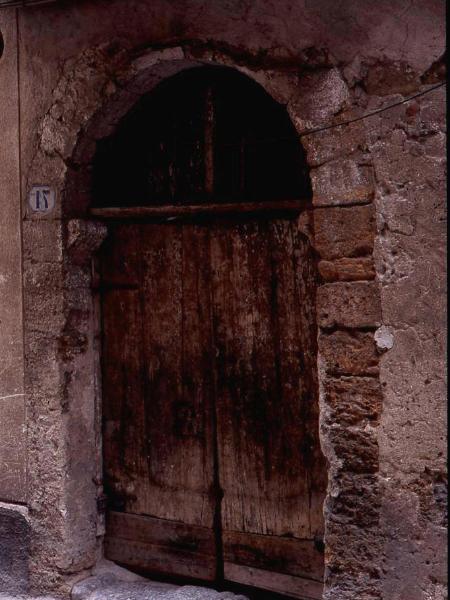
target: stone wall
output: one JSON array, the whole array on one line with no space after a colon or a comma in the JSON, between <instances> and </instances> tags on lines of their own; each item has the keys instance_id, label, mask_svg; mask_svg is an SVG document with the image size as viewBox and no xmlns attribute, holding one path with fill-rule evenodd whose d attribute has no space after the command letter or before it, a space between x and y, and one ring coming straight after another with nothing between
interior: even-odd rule
<instances>
[{"instance_id":1,"label":"stone wall","mask_svg":"<svg viewBox=\"0 0 450 600\"><path fill-rule=\"evenodd\" d=\"M195 64L224 64L241 69L287 107L308 154L314 193L312 210L302 216L299 224L315 244L322 281L318 294L322 446L329 463L329 489L325 507L326 599L438 600L444 597L445 410L443 350L444 312L444 105L442 88L374 116L308 135L310 129L351 120L430 88L442 79L444 2L433 0L416 7L406 0L376 3L318 1L313 4L263 1L251 2L154 2L87 0L18 10L18 29L13 11L0 11L5 50L0 66L20 92L20 162L18 155L18 114L12 110L4 116L16 149L2 165L1 176L14 183L11 219L9 249L16 248L1 266L20 279L18 166L24 192L23 242L26 385L28 420L29 521L32 529L30 570L33 589L63 593L88 572L101 550L102 519L95 502L101 491L96 325L89 261L105 232L85 217L90 198L90 166L97 139L109 134L124 113L162 78ZM25 195L33 184L45 181L57 190L57 209L49 217L37 217L26 210ZM4 335L20 349L22 342L17 320L20 286L13 280L1 309L16 329ZM7 489L24 489L21 469ZM19 351L13 361L22 377ZM13 63L19 55L19 83ZM12 493L9 502L26 501Z\"/></svg>"}]
</instances>

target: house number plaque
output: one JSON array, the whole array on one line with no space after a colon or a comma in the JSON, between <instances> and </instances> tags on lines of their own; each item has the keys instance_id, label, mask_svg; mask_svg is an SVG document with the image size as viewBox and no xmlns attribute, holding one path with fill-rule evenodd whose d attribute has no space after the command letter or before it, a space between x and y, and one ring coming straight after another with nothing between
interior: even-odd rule
<instances>
[{"instance_id":1,"label":"house number plaque","mask_svg":"<svg viewBox=\"0 0 450 600\"><path fill-rule=\"evenodd\" d=\"M55 203L55 193L53 189L49 186L43 185L37 185L33 186L29 194L29 206L33 212L42 213L50 213L54 209Z\"/></svg>"}]
</instances>

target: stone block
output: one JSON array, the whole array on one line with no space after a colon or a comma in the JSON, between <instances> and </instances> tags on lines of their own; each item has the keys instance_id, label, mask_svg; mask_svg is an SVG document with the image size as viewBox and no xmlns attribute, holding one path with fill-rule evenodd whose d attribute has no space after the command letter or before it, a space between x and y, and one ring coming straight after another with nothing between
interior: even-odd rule
<instances>
[{"instance_id":1,"label":"stone block","mask_svg":"<svg viewBox=\"0 0 450 600\"><path fill-rule=\"evenodd\" d=\"M420 87L420 80L418 74L407 64L403 62L398 62L392 63L387 61L378 63L368 69L368 73L365 79L365 89L370 96L383 96L395 94L400 94L404 96L410 95Z\"/></svg>"},{"instance_id":2,"label":"stone block","mask_svg":"<svg viewBox=\"0 0 450 600\"><path fill-rule=\"evenodd\" d=\"M24 313L26 317L27 330L45 333L51 333L58 334L65 322L63 310L63 294L61 289L57 289L54 287L37 286L26 286L24 296ZM50 289L53 293L48 293Z\"/></svg>"},{"instance_id":3,"label":"stone block","mask_svg":"<svg viewBox=\"0 0 450 600\"><path fill-rule=\"evenodd\" d=\"M379 452L377 438L373 429L368 427L363 428L356 426L340 426L336 424L332 424L328 429L327 434L340 465L340 471L358 474L367 473L377 473L379 466Z\"/></svg>"},{"instance_id":4,"label":"stone block","mask_svg":"<svg viewBox=\"0 0 450 600\"><path fill-rule=\"evenodd\" d=\"M318 267L320 275L325 282L344 281L374 280L375 276L375 269L372 257L361 257L359 258L343 258L332 261L327 261L323 260L319 262Z\"/></svg>"},{"instance_id":5,"label":"stone block","mask_svg":"<svg viewBox=\"0 0 450 600\"><path fill-rule=\"evenodd\" d=\"M319 350L322 361L328 374L337 375L376 375L379 371L378 363L379 359L373 334L369 332L338 330L332 333L321 332L319 336Z\"/></svg>"},{"instance_id":6,"label":"stone block","mask_svg":"<svg viewBox=\"0 0 450 600\"><path fill-rule=\"evenodd\" d=\"M43 332L27 332L26 341L26 361L25 378L27 385L32 387L32 405L37 404L44 410L54 402L58 403L57 399L61 391L61 363L59 355L59 339L54 336L45 335Z\"/></svg>"},{"instance_id":7,"label":"stone block","mask_svg":"<svg viewBox=\"0 0 450 600\"><path fill-rule=\"evenodd\" d=\"M26 498L26 441L24 397L22 393L0 398L0 422L2 430L0 437L0 498L12 502L25 502Z\"/></svg>"},{"instance_id":8,"label":"stone block","mask_svg":"<svg viewBox=\"0 0 450 600\"><path fill-rule=\"evenodd\" d=\"M323 328L342 327L356 328L377 327L381 325L381 309L379 288L375 282L353 282L349 283L338 282L334 283L328 283L320 287L317 292L317 314L319 326Z\"/></svg>"},{"instance_id":9,"label":"stone block","mask_svg":"<svg viewBox=\"0 0 450 600\"><path fill-rule=\"evenodd\" d=\"M329 260L344 257L359 257L372 252L376 225L375 220L375 213L373 205L315 209L314 214L314 232L315 248L323 259Z\"/></svg>"},{"instance_id":10,"label":"stone block","mask_svg":"<svg viewBox=\"0 0 450 600\"><path fill-rule=\"evenodd\" d=\"M374 527L378 526L381 501L378 483L378 476L375 474L363 474L358 475L351 473L340 473L334 481L334 485L339 488L339 493L335 495L330 495L327 502L327 506L332 514L331 520L335 520L348 525L353 525L361 527Z\"/></svg>"},{"instance_id":11,"label":"stone block","mask_svg":"<svg viewBox=\"0 0 450 600\"><path fill-rule=\"evenodd\" d=\"M319 206L342 205L355 204L362 204L366 203L372 199L374 192L373 176L371 167L366 165L360 165L353 160L338 160L325 164L311 171L311 177L313 192L313 206Z\"/></svg>"},{"instance_id":12,"label":"stone block","mask_svg":"<svg viewBox=\"0 0 450 600\"><path fill-rule=\"evenodd\" d=\"M64 298L62 285L63 271L62 264L49 262L38 263L28 261L24 262L24 311L28 331L58 335L65 322L64 313Z\"/></svg>"},{"instance_id":13,"label":"stone block","mask_svg":"<svg viewBox=\"0 0 450 600\"><path fill-rule=\"evenodd\" d=\"M325 122L329 121L347 105L350 96L348 87L338 68L329 69L305 70L301 75L298 82L298 96L291 98L291 109L295 117L297 129L302 130L319 127Z\"/></svg>"},{"instance_id":14,"label":"stone block","mask_svg":"<svg viewBox=\"0 0 450 600\"><path fill-rule=\"evenodd\" d=\"M62 262L63 257L62 234L61 222L53 220L52 221L40 220L42 221L25 219L23 222L23 240L24 260L32 262Z\"/></svg>"},{"instance_id":15,"label":"stone block","mask_svg":"<svg viewBox=\"0 0 450 600\"><path fill-rule=\"evenodd\" d=\"M332 424L337 423L344 426L351 426L365 424L370 422L375 425L378 421L381 413L383 399L380 384L378 378L364 377L348 377L344 378L331 378L325 379L324 386L325 401L328 407L327 420Z\"/></svg>"},{"instance_id":16,"label":"stone block","mask_svg":"<svg viewBox=\"0 0 450 600\"><path fill-rule=\"evenodd\" d=\"M303 144L307 152L308 162L311 166L318 166L338 158L347 157L357 151L359 147L364 146L366 137L366 132L363 124L360 120L353 123L347 124L331 129L315 133L309 136L305 134L301 139ZM341 113L338 118L340 123L355 116L355 113L347 111L347 113Z\"/></svg>"},{"instance_id":17,"label":"stone block","mask_svg":"<svg viewBox=\"0 0 450 600\"><path fill-rule=\"evenodd\" d=\"M15 594L26 593L28 590L28 565L29 543L29 527L26 516L26 510L20 507L15 510L13 506L0 503L0 592Z\"/></svg>"},{"instance_id":18,"label":"stone block","mask_svg":"<svg viewBox=\"0 0 450 600\"><path fill-rule=\"evenodd\" d=\"M335 574L341 573L349 579L351 594L345 596L340 593L335 596L336 600L356 599L361 600L381 600L381 595L361 595L360 590L364 588L358 580L357 594L352 588L355 584L356 579L362 572L368 579L367 584L370 585L370 579L374 578L377 583L379 582L379 557L382 550L379 530L379 526L371 527L362 527L351 524L344 524L337 519L329 522L326 537L326 546L329 550L329 563Z\"/></svg>"}]
</instances>

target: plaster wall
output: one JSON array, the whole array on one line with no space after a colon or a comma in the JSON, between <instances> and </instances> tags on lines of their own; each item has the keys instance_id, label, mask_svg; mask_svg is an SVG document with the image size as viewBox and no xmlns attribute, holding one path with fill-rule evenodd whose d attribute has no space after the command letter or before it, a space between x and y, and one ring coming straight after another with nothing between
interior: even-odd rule
<instances>
[{"instance_id":1,"label":"plaster wall","mask_svg":"<svg viewBox=\"0 0 450 600\"><path fill-rule=\"evenodd\" d=\"M387 350L381 359L380 376L384 392L384 407L379 436L381 485L383 490L381 521L385 529L385 570L384 593L386 598L399 599L445 598L446 566L446 437L447 427L445 367L446 361L446 257L445 92L442 88L392 112L373 124L369 144L374 160L377 188L378 237L376 244L377 268L381 288L383 312L383 327L378 340Z\"/></svg>"},{"instance_id":2,"label":"plaster wall","mask_svg":"<svg viewBox=\"0 0 450 600\"><path fill-rule=\"evenodd\" d=\"M4 39L10 50L0 62L2 84L0 92L0 100L2 107L0 114L0 124L2 135L2 142L0 150L0 186L1 204L3 208L0 223L0 253L1 257L0 280L0 421L4 426L4 433L0 438L0 500L26 502L25 471L23 372L22 312L21 269L21 225L19 132L18 76L16 42L16 23L14 11L6 11L0 15L0 26Z\"/></svg>"},{"instance_id":3,"label":"plaster wall","mask_svg":"<svg viewBox=\"0 0 450 600\"><path fill-rule=\"evenodd\" d=\"M95 148L94 140L109 133L121 115L160 78L197 61L237 66L261 83L278 100L285 103L307 149L314 191L314 209L301 223L316 247L323 284L318 294L322 444L330 465L326 539L328 568L325 598L339 599L439 600L445 596L444 499L445 495L444 294L444 101L442 89L360 122L307 136L305 130L351 119L409 96L442 79L439 60L444 51L444 2L435 0L419 4L401 0L375 3L295 2L155 2L84 0L19 10L18 26L21 158L19 162L17 96L1 117L13 150L2 159L2 193L15 194L3 242L9 251L2 254L2 269L13 276L1 308L6 314L5 340L13 340L12 393L22 393L22 334L17 316L20 299L19 167L24 191L43 180L58 190L57 210L45 219L31 214L23 203L26 379L28 420L29 516L33 534L29 568L34 589L64 593L93 566L101 548L102 521L95 502L101 491L98 416L98 375L95 368L96 337L89 257L104 235L102 227L80 221L89 200L89 160ZM6 44L0 68L8 84L8 100L17 89L15 10L2 11L0 21ZM24 450L19 446L17 475L8 470L8 501L24 502Z\"/></svg>"},{"instance_id":4,"label":"plaster wall","mask_svg":"<svg viewBox=\"0 0 450 600\"><path fill-rule=\"evenodd\" d=\"M26 504L26 427L24 397L23 362L21 244L20 158L17 47L17 34L15 10L8 10L0 12L0 27L4 42L11 50L0 59L0 106L0 127L2 142L0 146L0 199L2 210L0 221L0 541L0 590L20 591L26 589L28 582L28 525L26 508L17 504Z\"/></svg>"}]
</instances>

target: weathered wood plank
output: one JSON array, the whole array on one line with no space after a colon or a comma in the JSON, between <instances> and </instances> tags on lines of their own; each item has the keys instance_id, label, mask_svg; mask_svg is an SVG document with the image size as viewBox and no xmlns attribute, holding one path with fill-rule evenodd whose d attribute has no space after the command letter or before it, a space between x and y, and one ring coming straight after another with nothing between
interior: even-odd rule
<instances>
[{"instance_id":1,"label":"weathered wood plank","mask_svg":"<svg viewBox=\"0 0 450 600\"><path fill-rule=\"evenodd\" d=\"M102 286L111 287L131 286L138 287L140 284L140 261L139 256L141 251L140 238L140 225L132 223L111 223L108 227L108 234L107 238L102 246L100 255L101 281Z\"/></svg>"},{"instance_id":2,"label":"weathered wood plank","mask_svg":"<svg viewBox=\"0 0 450 600\"><path fill-rule=\"evenodd\" d=\"M302 450L304 424L301 400L305 385L302 361L302 343L296 321L301 300L295 292L289 221L280 222L278 236L272 235L272 225L267 221L252 221L241 225L217 226L211 233L215 334L218 376L217 401L220 482L224 490L222 509L224 530L237 530L270 535L288 535L299 538L311 537L308 474Z\"/></svg>"},{"instance_id":3,"label":"weathered wood plank","mask_svg":"<svg viewBox=\"0 0 450 600\"><path fill-rule=\"evenodd\" d=\"M140 234L139 225L115 228L107 245L104 249L102 265L102 286L111 285L111 289L104 290L102 296L103 348L102 354L103 408L103 445L105 472L105 488L110 500L110 504L117 509L126 509L136 496L136 482L146 477L147 470L145 456L142 452L142 441L145 430L141 332L142 313L138 290L121 289L120 285L139 284L139 267L138 258L140 247Z\"/></svg>"},{"instance_id":4,"label":"weathered wood plank","mask_svg":"<svg viewBox=\"0 0 450 600\"><path fill-rule=\"evenodd\" d=\"M301 576L322 581L324 565L324 555L316 548L313 540L304 540L274 536L260 535L234 531L223 531L224 561L271 571L288 574L295 576Z\"/></svg>"},{"instance_id":5,"label":"weathered wood plank","mask_svg":"<svg viewBox=\"0 0 450 600\"><path fill-rule=\"evenodd\" d=\"M215 576L216 561L215 556L215 542L213 533L210 528L198 527L178 522L164 520L138 515L110 512L107 519L107 535L105 541L105 555L111 560L157 573L166 574L175 574L183 576L208 580L213 580Z\"/></svg>"},{"instance_id":6,"label":"weathered wood plank","mask_svg":"<svg viewBox=\"0 0 450 600\"><path fill-rule=\"evenodd\" d=\"M258 213L282 211L298 212L306 208L307 204L306 201L298 200L279 200L277 201L230 203L225 202L220 204L144 206L124 207L118 208L114 207L96 208L91 208L89 213L93 216L105 219L124 219L155 218L199 215L203 214L250 213Z\"/></svg>"},{"instance_id":7,"label":"weathered wood plank","mask_svg":"<svg viewBox=\"0 0 450 600\"><path fill-rule=\"evenodd\" d=\"M267 245L258 233L258 224L252 221L241 225L217 226L212 243L213 272L217 273L214 292L215 304L214 310L218 381L216 405L217 409L220 479L224 494L222 505L222 522L224 530L228 529L269 533L272 526L268 521L270 509L265 502L267 462L267 435L271 429L266 428L267 405L273 392L272 385L273 345L271 339L270 326L267 319L270 296L266 277L261 275L267 267Z\"/></svg>"},{"instance_id":8,"label":"weathered wood plank","mask_svg":"<svg viewBox=\"0 0 450 600\"><path fill-rule=\"evenodd\" d=\"M105 292L103 306L104 335L106 342L103 357L103 393L106 401L103 413L104 425L104 434L103 438L106 487L114 507L128 507L129 499L135 495L129 485L134 486L139 477L146 477L146 467L142 473L142 439L144 434L143 391L141 354L139 341L141 324L139 298L137 292L125 290Z\"/></svg>"},{"instance_id":9,"label":"weathered wood plank","mask_svg":"<svg viewBox=\"0 0 450 600\"><path fill-rule=\"evenodd\" d=\"M293 271L299 304L293 311L297 314L299 335L302 341L304 371L303 369L304 394L302 398L302 407L304 422L304 439L302 450L307 467L310 504L310 522L311 536L317 535L323 537L324 529L323 507L327 486L327 464L321 450L319 435L319 412L317 358L317 336L316 305L317 269L313 250L309 242L303 234L299 232L297 222L291 221L290 225L292 240L292 255Z\"/></svg>"},{"instance_id":10,"label":"weathered wood plank","mask_svg":"<svg viewBox=\"0 0 450 600\"><path fill-rule=\"evenodd\" d=\"M197 274L197 264L188 265L184 258L182 226L168 225L162 228L147 226L142 252L143 285L143 324L146 389L146 428L145 451L148 461L148 480L140 483L139 503L133 511L197 525L212 525L213 513L211 496L212 462L209 450L211 445L211 429L204 424L208 421L208 408L203 399L209 394L207 381L209 369L205 372L204 365L198 364L198 357L208 354L204 348L207 338L202 338L197 314L196 322L187 327L187 319L193 318L199 299L191 288L198 285L202 294L200 278ZM197 250L200 255L195 258L195 247L187 241L192 260L201 260L201 242ZM186 327L187 342L182 338ZM187 290L187 305L183 296ZM189 314L187 318L183 313L187 308ZM182 271L187 267L186 278ZM189 368L191 381L187 379Z\"/></svg>"},{"instance_id":11,"label":"weathered wood plank","mask_svg":"<svg viewBox=\"0 0 450 600\"><path fill-rule=\"evenodd\" d=\"M323 593L323 584L313 580L288 575L225 562L224 569L226 579L245 585L264 589L304 600L321 600Z\"/></svg>"}]
</instances>

